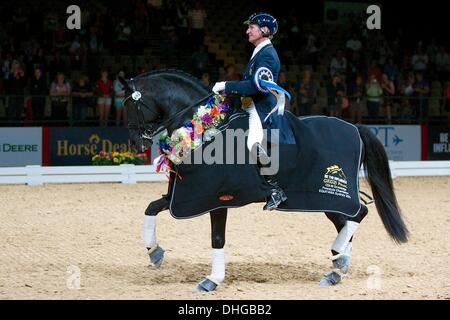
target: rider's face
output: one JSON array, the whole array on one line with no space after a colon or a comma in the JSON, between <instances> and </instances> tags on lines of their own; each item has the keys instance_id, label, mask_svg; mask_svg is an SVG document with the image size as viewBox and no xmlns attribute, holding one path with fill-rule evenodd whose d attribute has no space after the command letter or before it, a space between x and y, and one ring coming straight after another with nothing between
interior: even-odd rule
<instances>
[{"instance_id":1,"label":"rider's face","mask_svg":"<svg viewBox=\"0 0 450 320\"><path fill-rule=\"evenodd\" d=\"M256 45L263 37L262 38L262 33L258 25L254 24L249 24L247 29L246 33L248 37L248 41L253 44Z\"/></svg>"}]
</instances>

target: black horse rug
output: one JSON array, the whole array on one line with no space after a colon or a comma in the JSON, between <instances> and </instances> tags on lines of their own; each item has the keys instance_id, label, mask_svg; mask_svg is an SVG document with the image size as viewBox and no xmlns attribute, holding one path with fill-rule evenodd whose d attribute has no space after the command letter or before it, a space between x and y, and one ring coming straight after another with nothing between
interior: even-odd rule
<instances>
[{"instance_id":1,"label":"black horse rug","mask_svg":"<svg viewBox=\"0 0 450 320\"><path fill-rule=\"evenodd\" d=\"M362 144L357 127L339 119L322 116L299 118L287 111L282 118L285 123L275 140L272 133L266 138L272 142L271 155L274 163L274 150L279 149L279 168L276 179L287 195L288 199L277 208L282 211L335 212L351 217L356 216L361 208L359 196L359 181L358 176L362 154ZM200 215L215 209L239 207L255 202L264 202L270 195L270 186L260 174L260 169L255 163L246 147L239 146L237 139L227 134L232 130L248 131L248 113L241 111L233 111L219 128L220 132L212 140L192 151L189 162L176 166L176 175L172 174L167 197L170 202L169 210L174 218L188 218ZM206 154L213 155L216 163L204 158ZM218 139L222 139L223 143L212 146ZM242 152L245 152L245 160L242 164ZM229 145L234 145L234 149L230 150ZM236 143L230 143L231 139Z\"/></svg>"}]
</instances>

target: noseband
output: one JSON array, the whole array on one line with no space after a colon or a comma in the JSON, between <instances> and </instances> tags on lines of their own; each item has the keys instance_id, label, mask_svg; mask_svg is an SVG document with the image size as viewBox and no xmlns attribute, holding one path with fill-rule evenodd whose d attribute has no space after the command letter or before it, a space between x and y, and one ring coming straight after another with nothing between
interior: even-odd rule
<instances>
[{"instance_id":1,"label":"noseband","mask_svg":"<svg viewBox=\"0 0 450 320\"><path fill-rule=\"evenodd\" d=\"M132 92L130 96L126 97L124 101L124 105L127 100L131 98L133 103L134 109L137 116L138 122L136 127L129 127L129 129L137 129L140 137L153 143L153 137L165 130L175 119L194 107L200 105L204 101L213 95L213 93L210 93L196 102L180 110L180 111L158 124L150 123L150 124L145 122L145 118L143 112L142 107L146 109L153 114L160 118L160 115L154 110L148 106L143 99L142 95L136 88L133 77L130 80Z\"/></svg>"}]
</instances>

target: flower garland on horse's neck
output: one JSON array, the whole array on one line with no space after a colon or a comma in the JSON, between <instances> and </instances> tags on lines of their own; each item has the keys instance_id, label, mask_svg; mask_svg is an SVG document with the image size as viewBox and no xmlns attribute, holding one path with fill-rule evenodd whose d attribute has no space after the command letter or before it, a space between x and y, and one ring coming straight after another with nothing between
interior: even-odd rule
<instances>
[{"instance_id":1,"label":"flower garland on horse's neck","mask_svg":"<svg viewBox=\"0 0 450 320\"><path fill-rule=\"evenodd\" d=\"M175 172L172 165L178 165L182 163L192 151L199 146L205 141L210 141L215 134L219 133L218 126L225 118L229 110L229 106L225 101L225 97L221 95L214 95L208 99L206 105L201 105L194 114L192 120L184 123L182 127L175 130L170 137L167 135L161 135L159 141L159 146L158 151L160 155L153 161L156 168L156 172L164 171L167 175L171 172Z\"/></svg>"}]
</instances>

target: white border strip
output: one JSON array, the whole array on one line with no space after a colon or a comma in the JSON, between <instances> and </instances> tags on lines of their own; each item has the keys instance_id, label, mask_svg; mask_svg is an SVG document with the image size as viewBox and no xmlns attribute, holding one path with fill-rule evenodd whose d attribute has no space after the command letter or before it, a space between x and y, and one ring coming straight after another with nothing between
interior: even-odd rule
<instances>
[{"instance_id":1,"label":"white border strip","mask_svg":"<svg viewBox=\"0 0 450 320\"><path fill-rule=\"evenodd\" d=\"M72 166L50 167L35 166L17 167L0 167L0 184L17 184L40 185L48 183L84 183L107 182L117 182L131 184L141 182L168 181L164 174L156 173L154 165L121 165L119 166ZM401 176L450 176L450 161L389 161L391 171L393 178ZM363 170L360 170L360 177L364 176Z\"/></svg>"}]
</instances>

